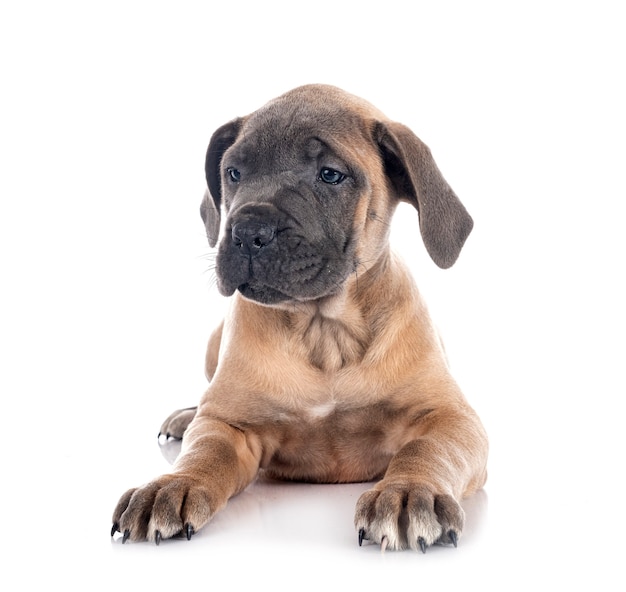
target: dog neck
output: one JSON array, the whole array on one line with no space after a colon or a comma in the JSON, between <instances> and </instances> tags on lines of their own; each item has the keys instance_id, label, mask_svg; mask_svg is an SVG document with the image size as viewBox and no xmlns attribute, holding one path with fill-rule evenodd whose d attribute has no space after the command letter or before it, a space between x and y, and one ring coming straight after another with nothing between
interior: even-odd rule
<instances>
[{"instance_id":1,"label":"dog neck","mask_svg":"<svg viewBox=\"0 0 626 592\"><path fill-rule=\"evenodd\" d=\"M388 252L384 252L373 266L349 278L341 291L333 295L313 301L297 302L270 307L253 302L236 293L233 305L238 309L237 322L234 326L227 322L224 330L229 339L243 338L238 331L243 326L247 326L246 343L254 342L258 351L262 351L266 343L282 343L290 358L298 358L317 369L329 374L360 363L370 355L375 355L378 340L390 338L385 334L397 332L392 320L403 307L409 315L415 304L412 300L414 292L409 275L402 272L402 264ZM270 339L267 335L280 333L278 339ZM259 307L263 307L263 314L259 314Z\"/></svg>"},{"instance_id":2,"label":"dog neck","mask_svg":"<svg viewBox=\"0 0 626 592\"><path fill-rule=\"evenodd\" d=\"M370 331L362 312L348 296L346 290L341 293L316 304L306 306L306 311L300 310L290 313L290 324L299 336L312 365L326 372L336 371L348 365L358 363L363 357L370 341Z\"/></svg>"},{"instance_id":3,"label":"dog neck","mask_svg":"<svg viewBox=\"0 0 626 592\"><path fill-rule=\"evenodd\" d=\"M288 311L288 321L292 330L299 337L309 356L310 364L326 372L337 371L347 366L361 362L374 338L376 328L372 326L372 312L368 306L373 291L379 290L384 283L390 262L389 253L380 257L376 265L362 274L352 276L340 292L331 296L311 302L299 303Z\"/></svg>"}]
</instances>

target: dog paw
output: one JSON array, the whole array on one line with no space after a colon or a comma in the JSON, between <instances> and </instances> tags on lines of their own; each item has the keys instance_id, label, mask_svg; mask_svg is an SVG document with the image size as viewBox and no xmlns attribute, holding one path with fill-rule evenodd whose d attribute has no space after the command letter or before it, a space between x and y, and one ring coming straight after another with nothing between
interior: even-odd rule
<instances>
[{"instance_id":1,"label":"dog paw","mask_svg":"<svg viewBox=\"0 0 626 592\"><path fill-rule=\"evenodd\" d=\"M160 429L158 436L160 439L163 435L167 439L171 438L178 439L182 439L184 432L195 416L197 408L193 407L174 411L163 423Z\"/></svg>"},{"instance_id":2,"label":"dog paw","mask_svg":"<svg viewBox=\"0 0 626 592\"><path fill-rule=\"evenodd\" d=\"M150 540L158 545L161 540L184 534L188 539L211 519L217 508L209 490L200 480L180 475L173 474L163 476L142 487L128 490L120 499L113 513L112 537L117 531L123 534L122 542Z\"/></svg>"},{"instance_id":3,"label":"dog paw","mask_svg":"<svg viewBox=\"0 0 626 592\"><path fill-rule=\"evenodd\" d=\"M359 545L365 540L380 544L382 550L386 548L396 550L409 548L425 552L428 547L434 544L451 544L456 546L464 525L464 512L456 500L449 494L438 494L429 486L421 484L407 485L387 485L381 483L376 487L362 494L357 503L355 517L355 525L358 531Z\"/></svg>"}]
</instances>

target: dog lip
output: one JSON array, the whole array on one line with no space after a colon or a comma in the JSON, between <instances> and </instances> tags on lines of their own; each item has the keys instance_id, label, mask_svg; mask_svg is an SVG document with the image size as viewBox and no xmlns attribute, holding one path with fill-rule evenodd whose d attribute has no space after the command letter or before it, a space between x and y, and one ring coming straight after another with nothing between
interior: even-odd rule
<instances>
[{"instance_id":1,"label":"dog lip","mask_svg":"<svg viewBox=\"0 0 626 592\"><path fill-rule=\"evenodd\" d=\"M245 298L263 304L271 305L291 300L293 299L277 290L266 286L254 287L248 282L238 285L237 289Z\"/></svg>"}]
</instances>

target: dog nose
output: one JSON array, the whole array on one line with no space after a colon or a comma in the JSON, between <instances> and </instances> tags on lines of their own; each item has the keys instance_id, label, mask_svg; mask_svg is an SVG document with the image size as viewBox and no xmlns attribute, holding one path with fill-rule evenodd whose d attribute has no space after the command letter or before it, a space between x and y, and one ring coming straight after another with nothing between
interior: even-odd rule
<instances>
[{"instance_id":1,"label":"dog nose","mask_svg":"<svg viewBox=\"0 0 626 592\"><path fill-rule=\"evenodd\" d=\"M269 224L251 221L245 221L233 225L231 233L233 242L236 247L244 250L246 254L254 256L258 253L273 240L275 233L274 228Z\"/></svg>"}]
</instances>

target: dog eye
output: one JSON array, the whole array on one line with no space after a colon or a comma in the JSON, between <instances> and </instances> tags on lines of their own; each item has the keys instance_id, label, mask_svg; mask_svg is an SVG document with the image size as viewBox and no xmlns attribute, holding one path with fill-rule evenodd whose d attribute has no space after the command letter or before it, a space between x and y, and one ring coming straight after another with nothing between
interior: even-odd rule
<instances>
[{"instance_id":1,"label":"dog eye","mask_svg":"<svg viewBox=\"0 0 626 592\"><path fill-rule=\"evenodd\" d=\"M325 183L335 185L341 183L345 179L346 175L336 170L326 167L321 169L319 178Z\"/></svg>"},{"instance_id":2,"label":"dog eye","mask_svg":"<svg viewBox=\"0 0 626 592\"><path fill-rule=\"evenodd\" d=\"M229 167L226 169L230 179L235 183L239 182L241 178L241 174L239 170L233 167Z\"/></svg>"}]
</instances>

